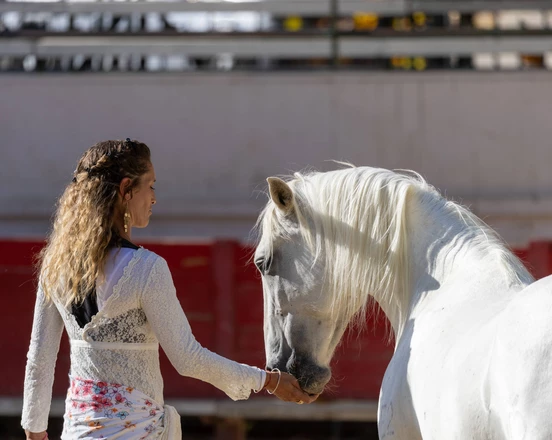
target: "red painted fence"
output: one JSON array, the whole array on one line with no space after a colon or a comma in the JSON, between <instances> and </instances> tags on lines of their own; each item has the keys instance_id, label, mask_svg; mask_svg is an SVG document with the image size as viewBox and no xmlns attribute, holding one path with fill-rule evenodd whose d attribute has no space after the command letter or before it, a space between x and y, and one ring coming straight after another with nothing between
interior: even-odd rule
<instances>
[{"instance_id":1,"label":"red painted fence","mask_svg":"<svg viewBox=\"0 0 552 440\"><path fill-rule=\"evenodd\" d=\"M171 270L180 301L187 315L196 337L205 347L237 361L264 367L262 292L260 277L250 260L252 249L230 241L215 241L210 243L168 244L144 243L144 246L165 258ZM36 283L32 266L33 255L40 250L42 243L37 241L0 241L0 284L2 303L2 318L0 322L0 352L2 356L2 374L0 378L0 397L22 396L24 371L32 322ZM393 348L385 343L385 322L381 319L376 323L370 322L366 330L359 335L347 334L333 361L334 386L325 398L348 398L377 399L381 380ZM213 398L224 397L223 393L208 384L179 376L162 353L161 358L166 398ZM552 273L552 242L535 242L526 249L516 251L537 278ZM69 362L67 337L64 335L56 369L54 396L63 397L67 389Z\"/></svg>"}]
</instances>

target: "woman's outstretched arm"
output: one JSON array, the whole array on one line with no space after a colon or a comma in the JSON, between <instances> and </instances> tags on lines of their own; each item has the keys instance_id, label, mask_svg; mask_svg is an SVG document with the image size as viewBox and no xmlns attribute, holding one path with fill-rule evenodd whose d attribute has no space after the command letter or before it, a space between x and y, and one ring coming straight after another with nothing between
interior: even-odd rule
<instances>
[{"instance_id":1,"label":"woman's outstretched arm","mask_svg":"<svg viewBox=\"0 0 552 440\"><path fill-rule=\"evenodd\" d=\"M44 438L47 427L52 395L52 387L54 379L55 364L60 345L61 336L63 329L63 321L56 307L52 301L47 301L41 287L39 286L35 305L32 331L30 345L27 358L24 387L24 398L22 416L22 426L26 431L29 438L39 437ZM35 433L35 437L29 437L30 433Z\"/></svg>"},{"instance_id":2,"label":"woman's outstretched arm","mask_svg":"<svg viewBox=\"0 0 552 440\"><path fill-rule=\"evenodd\" d=\"M233 361L210 351L199 344L193 334L185 314L176 295L176 290L166 261L159 256L154 264L142 295L142 305L148 320L160 343L172 364L181 375L192 377L208 382L225 392L233 400L248 399L252 390L259 390L266 384L271 391L275 388L277 373L266 375L263 370ZM307 403L313 400L299 388L296 380L290 375L282 373L276 395L284 400Z\"/></svg>"}]
</instances>

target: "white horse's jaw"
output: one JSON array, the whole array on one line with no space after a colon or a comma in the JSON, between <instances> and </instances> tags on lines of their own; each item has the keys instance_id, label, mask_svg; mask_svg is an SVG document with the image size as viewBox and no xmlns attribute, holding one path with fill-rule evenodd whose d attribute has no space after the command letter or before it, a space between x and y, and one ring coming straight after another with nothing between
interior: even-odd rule
<instances>
[{"instance_id":1,"label":"white horse's jaw","mask_svg":"<svg viewBox=\"0 0 552 440\"><path fill-rule=\"evenodd\" d=\"M330 336L325 338L325 332L321 330L322 325L317 326L318 320L302 320L298 323L293 323L288 315L288 319L280 317L275 317L270 321L274 325L265 336L265 341L267 349L267 368L276 368L289 373L296 377L302 389L309 394L320 394L331 378L331 371L329 364L333 352L332 347L327 345L329 340L334 339ZM319 353L323 346L323 353ZM320 359L320 355L325 356ZM316 330L321 329L317 332L312 330Z\"/></svg>"}]
</instances>

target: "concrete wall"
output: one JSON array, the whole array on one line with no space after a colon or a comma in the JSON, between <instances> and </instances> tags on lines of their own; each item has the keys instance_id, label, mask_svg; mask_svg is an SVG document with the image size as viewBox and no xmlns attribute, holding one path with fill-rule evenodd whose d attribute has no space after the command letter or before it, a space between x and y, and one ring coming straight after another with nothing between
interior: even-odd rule
<instances>
[{"instance_id":1,"label":"concrete wall","mask_svg":"<svg viewBox=\"0 0 552 440\"><path fill-rule=\"evenodd\" d=\"M56 199L69 179L79 157L88 146L101 139L132 137L146 142L152 149L158 180L158 201L150 227L139 235L157 237L236 237L245 240L265 199L265 178L310 166L323 170L335 168L330 159L346 160L361 165L415 169L449 196L461 199L500 230L512 244L519 245L536 238L552 238L552 149L549 145L552 125L552 76L545 72L489 73L466 72L401 74L377 73L204 74L175 76L151 75L0 75L0 170L0 237L44 235Z\"/></svg>"}]
</instances>

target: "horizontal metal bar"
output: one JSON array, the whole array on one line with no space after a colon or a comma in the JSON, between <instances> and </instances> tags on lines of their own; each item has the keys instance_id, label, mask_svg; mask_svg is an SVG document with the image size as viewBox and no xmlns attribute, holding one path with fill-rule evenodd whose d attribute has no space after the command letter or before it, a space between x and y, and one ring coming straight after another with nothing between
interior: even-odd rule
<instances>
[{"instance_id":1,"label":"horizontal metal bar","mask_svg":"<svg viewBox=\"0 0 552 440\"><path fill-rule=\"evenodd\" d=\"M309 36L280 38L268 37L218 37L214 36L194 37L105 37L93 36L67 37L57 37L1 39L0 44L0 55L25 55L30 54L46 56L75 55L167 54L176 54L194 56L206 56L228 53L244 57L329 57L331 53L331 40L323 36ZM428 37L418 38L411 36L387 38L383 37L343 36L338 39L338 55L344 57L386 57L400 55L436 56L445 55L470 55L476 53L519 52L529 54L541 54L552 50L552 34L537 36L496 36Z\"/></svg>"},{"instance_id":2,"label":"horizontal metal bar","mask_svg":"<svg viewBox=\"0 0 552 440\"><path fill-rule=\"evenodd\" d=\"M547 10L552 8L550 0L339 0L339 11L342 15L360 11L377 13L383 15L396 15L407 14L415 11L419 11L431 13L445 13L449 11L456 11L469 13L483 10L487 11L508 10Z\"/></svg>"},{"instance_id":3,"label":"horizontal metal bar","mask_svg":"<svg viewBox=\"0 0 552 440\"><path fill-rule=\"evenodd\" d=\"M550 0L412 0L408 8L412 11L423 11L436 13L450 11L467 12L465 13L480 11L519 10L547 10L551 8Z\"/></svg>"},{"instance_id":4,"label":"horizontal metal bar","mask_svg":"<svg viewBox=\"0 0 552 440\"><path fill-rule=\"evenodd\" d=\"M302 420L333 420L346 421L373 422L377 420L377 401L370 401L350 400L323 402L298 407L294 404L285 403L272 399L253 399L241 402L217 401L216 406L217 416L227 418L261 419ZM179 412L185 413L189 410L182 406Z\"/></svg>"},{"instance_id":5,"label":"horizontal metal bar","mask_svg":"<svg viewBox=\"0 0 552 440\"><path fill-rule=\"evenodd\" d=\"M405 14L409 9L410 1L402 0L338 0L338 13L342 15L350 14L356 12L370 12L383 15L400 15Z\"/></svg>"},{"instance_id":6,"label":"horizontal metal bar","mask_svg":"<svg viewBox=\"0 0 552 440\"><path fill-rule=\"evenodd\" d=\"M468 28L432 28L416 30L405 32L387 28L382 28L371 31L355 31L337 32L337 35L342 37L373 38L389 38L402 39L407 38L412 39L435 38L440 38L447 37L454 38L475 37L479 38L484 37L493 37L498 38L509 37L545 37L552 36L552 29L517 29L507 30L495 29L491 30ZM35 29L21 32L32 32L40 36ZM287 32L286 35L291 35ZM52 33L50 35L57 35Z\"/></svg>"},{"instance_id":7,"label":"horizontal metal bar","mask_svg":"<svg viewBox=\"0 0 552 440\"><path fill-rule=\"evenodd\" d=\"M265 38L191 38L107 37L60 37L25 39L0 40L0 55L20 55L31 54L48 56L63 55L81 55L160 54L175 54L195 56L206 56L224 53L230 53L239 56L307 57L328 57L330 53L330 42L329 38L302 37L281 39Z\"/></svg>"},{"instance_id":8,"label":"horizontal metal bar","mask_svg":"<svg viewBox=\"0 0 552 440\"><path fill-rule=\"evenodd\" d=\"M167 399L166 403L175 407L180 416L212 416L226 418L252 419L299 420L333 420L346 421L373 422L377 420L377 402L372 400L339 400L327 402L318 402L308 405L297 406L296 404L286 403L273 399L258 398L245 401L235 402L223 400L207 399ZM0 402L0 416L20 416L23 402L21 398L1 397ZM55 417L63 416L65 406L64 399L56 398L52 400L50 416Z\"/></svg>"},{"instance_id":9,"label":"horizontal metal bar","mask_svg":"<svg viewBox=\"0 0 552 440\"><path fill-rule=\"evenodd\" d=\"M327 15L330 9L328 0L274 0L231 2L227 1L156 1L146 1L142 0L134 1L89 1L85 0L76 2L59 1L45 2L0 2L0 12L10 11L33 12L62 12L85 13L93 12L130 13L163 12L217 12L250 11L265 12L289 15L295 14L312 15Z\"/></svg>"},{"instance_id":10,"label":"horizontal metal bar","mask_svg":"<svg viewBox=\"0 0 552 440\"><path fill-rule=\"evenodd\" d=\"M123 37L135 38L139 37L156 38L162 37L167 38L193 39L197 38L219 40L230 38L237 39L242 39L261 38L278 40L307 38L312 37L329 37L328 32L317 30L310 30L298 32L275 31L259 32L219 32L215 31L211 32L180 32L173 30L158 32L149 32L144 30L138 31L118 32L110 30L108 31L95 31L85 32L72 30L65 32L56 32L43 30L29 29L24 29L16 32L0 34L0 41L7 41L11 39L20 38L35 39L49 37L61 37L65 38L76 37L101 37L117 39ZM398 32L394 32L394 36L405 36ZM350 32L343 35L355 35ZM552 34L552 30L546 33Z\"/></svg>"},{"instance_id":11,"label":"horizontal metal bar","mask_svg":"<svg viewBox=\"0 0 552 440\"><path fill-rule=\"evenodd\" d=\"M330 0L257 0L235 2L229 1L168 1L162 0L146 1L142 0L134 1L85 1L54 1L48 2L16 1L12 2L0 1L0 12L10 11L33 12L73 12L77 13L98 12L126 13L165 12L180 12L251 11L268 12L276 14L330 15ZM338 9L341 14L348 14L361 11L371 12L386 15L398 15L407 14L414 11L423 11L433 13L444 13L452 10L462 12L473 12L481 10L547 10L551 8L550 0L367 0L339 0Z\"/></svg>"},{"instance_id":12,"label":"horizontal metal bar","mask_svg":"<svg viewBox=\"0 0 552 440\"><path fill-rule=\"evenodd\" d=\"M87 32L72 30L65 32L60 32L32 29L24 29L20 31L0 34L0 42L16 38L23 38L36 39L46 37L103 37L116 39L121 37L176 38L207 38L215 40L230 38L236 39L261 38L285 41L287 39L295 39L315 37L321 38L330 36L329 31L319 30L309 30L294 32L285 31L233 32L179 32L175 30L169 30L160 32L138 31L119 32L111 30L105 31L93 31ZM552 36L552 29L539 29L487 30L468 28L432 28L407 32L384 28L371 31L337 31L334 36L343 37L354 37L370 39L379 38L411 38L416 39L442 37L507 37Z\"/></svg>"},{"instance_id":13,"label":"horizontal metal bar","mask_svg":"<svg viewBox=\"0 0 552 440\"><path fill-rule=\"evenodd\" d=\"M0 40L0 55L12 55L16 56L34 53L34 48L35 44L33 39L20 39L18 38L16 39Z\"/></svg>"},{"instance_id":14,"label":"horizontal metal bar","mask_svg":"<svg viewBox=\"0 0 552 440\"><path fill-rule=\"evenodd\" d=\"M531 36L525 37L494 36L478 37L454 37L420 38L411 37L395 38L375 38L343 37L339 39L339 55L343 57L383 57L401 55L438 56L443 55L469 55L477 53L519 52L529 54L541 54L552 50L552 35L535 37Z\"/></svg>"}]
</instances>

